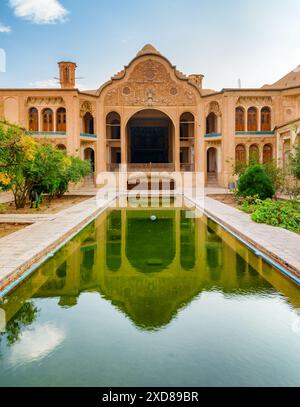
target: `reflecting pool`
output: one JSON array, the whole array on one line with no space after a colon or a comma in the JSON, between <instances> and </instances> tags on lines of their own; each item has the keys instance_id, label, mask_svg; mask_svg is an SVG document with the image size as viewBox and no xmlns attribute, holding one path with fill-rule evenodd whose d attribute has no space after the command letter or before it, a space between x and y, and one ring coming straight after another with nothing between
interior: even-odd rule
<instances>
[{"instance_id":1,"label":"reflecting pool","mask_svg":"<svg viewBox=\"0 0 300 407\"><path fill-rule=\"evenodd\" d=\"M161 208L149 211L142 209L109 209L80 233L11 294L0 303L0 386L296 386L300 386L300 289L257 257L219 226L205 217L195 218L188 216L185 209ZM149 220L151 214L157 217L155 223Z\"/></svg>"}]
</instances>

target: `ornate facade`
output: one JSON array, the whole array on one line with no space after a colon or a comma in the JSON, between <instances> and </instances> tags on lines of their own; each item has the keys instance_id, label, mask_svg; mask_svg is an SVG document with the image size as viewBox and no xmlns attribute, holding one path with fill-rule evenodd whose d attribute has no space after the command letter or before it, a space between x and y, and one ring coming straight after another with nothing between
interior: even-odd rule
<instances>
[{"instance_id":1,"label":"ornate facade","mask_svg":"<svg viewBox=\"0 0 300 407\"><path fill-rule=\"evenodd\" d=\"M204 173L208 184L228 185L233 179L233 169L236 162L247 162L254 156L263 163L276 159L280 165L284 165L287 152L291 150L300 129L300 69L296 69L274 84L255 89L226 89L215 91L202 88L203 75L197 74L185 76L152 46L147 44L125 68L97 90L81 91L75 88L76 63L59 62L61 89L0 89L0 115L11 122L19 124L35 137L51 139L60 149L65 149L70 153L92 161L95 175L108 171L117 171L122 164L129 170L164 171L195 171Z\"/></svg>"}]
</instances>

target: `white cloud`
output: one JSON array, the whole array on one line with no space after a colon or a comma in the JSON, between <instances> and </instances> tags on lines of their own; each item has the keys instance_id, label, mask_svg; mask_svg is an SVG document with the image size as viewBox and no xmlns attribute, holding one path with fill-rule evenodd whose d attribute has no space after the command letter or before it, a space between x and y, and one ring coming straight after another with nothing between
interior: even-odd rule
<instances>
[{"instance_id":1,"label":"white cloud","mask_svg":"<svg viewBox=\"0 0 300 407\"><path fill-rule=\"evenodd\" d=\"M33 361L39 360L45 357L55 350L65 339L65 332L61 329L51 324L48 323L42 324L30 330L25 330L22 334L19 341L13 345L10 357L10 364L15 365L25 363L29 363Z\"/></svg>"},{"instance_id":2,"label":"white cloud","mask_svg":"<svg viewBox=\"0 0 300 407\"><path fill-rule=\"evenodd\" d=\"M90 90L94 90L98 88L98 87L94 85L90 85L76 82L76 88L77 86L79 90L83 91Z\"/></svg>"},{"instance_id":3,"label":"white cloud","mask_svg":"<svg viewBox=\"0 0 300 407\"><path fill-rule=\"evenodd\" d=\"M23 18L32 22L36 24L54 24L59 23L65 21L66 17L69 13L62 5L59 0L9 0L11 8L13 9L16 16Z\"/></svg>"},{"instance_id":4,"label":"white cloud","mask_svg":"<svg viewBox=\"0 0 300 407\"><path fill-rule=\"evenodd\" d=\"M54 79L46 79L48 80L44 80L32 82L29 83L29 86L36 88L58 88L59 86L58 80Z\"/></svg>"},{"instance_id":5,"label":"white cloud","mask_svg":"<svg viewBox=\"0 0 300 407\"><path fill-rule=\"evenodd\" d=\"M11 27L8 26L4 24L0 23L0 33L10 33L11 31Z\"/></svg>"}]
</instances>

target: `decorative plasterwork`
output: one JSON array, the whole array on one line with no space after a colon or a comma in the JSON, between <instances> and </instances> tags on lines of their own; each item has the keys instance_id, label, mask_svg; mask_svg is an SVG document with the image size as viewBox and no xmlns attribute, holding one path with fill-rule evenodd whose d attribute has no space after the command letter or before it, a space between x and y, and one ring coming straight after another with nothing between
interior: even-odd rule
<instances>
[{"instance_id":1,"label":"decorative plasterwork","mask_svg":"<svg viewBox=\"0 0 300 407\"><path fill-rule=\"evenodd\" d=\"M65 104L64 99L61 97L28 97L25 102L25 106L64 106Z\"/></svg>"},{"instance_id":2,"label":"decorative plasterwork","mask_svg":"<svg viewBox=\"0 0 300 407\"><path fill-rule=\"evenodd\" d=\"M237 101L237 105L251 106L255 105L256 106L267 106L272 105L273 101L272 97L268 96L258 96L254 97L248 96L240 96Z\"/></svg>"},{"instance_id":3,"label":"decorative plasterwork","mask_svg":"<svg viewBox=\"0 0 300 407\"><path fill-rule=\"evenodd\" d=\"M113 76L112 79L120 79L124 77L126 71L125 70L124 68L123 70L122 70Z\"/></svg>"},{"instance_id":4,"label":"decorative plasterwork","mask_svg":"<svg viewBox=\"0 0 300 407\"><path fill-rule=\"evenodd\" d=\"M216 146L216 147L221 145L222 140L217 140L205 139L207 148L208 148L212 146Z\"/></svg>"},{"instance_id":5,"label":"decorative plasterwork","mask_svg":"<svg viewBox=\"0 0 300 407\"><path fill-rule=\"evenodd\" d=\"M196 106L196 93L188 83L183 84L179 81L171 79L171 74L161 62L152 59L148 59L137 64L133 70L129 75L128 79L109 90L105 97L104 104L107 106L152 106L157 105L174 106L178 105L187 106Z\"/></svg>"},{"instance_id":6,"label":"decorative plasterwork","mask_svg":"<svg viewBox=\"0 0 300 407\"><path fill-rule=\"evenodd\" d=\"M80 116L82 117L88 112L92 114L93 115L95 115L95 109L96 111L95 104L93 102L87 101L82 101L80 105Z\"/></svg>"},{"instance_id":7,"label":"decorative plasterwork","mask_svg":"<svg viewBox=\"0 0 300 407\"><path fill-rule=\"evenodd\" d=\"M206 105L206 115L210 114L211 113L215 113L217 117L218 116L221 116L221 112L220 107L218 102L214 101L212 101Z\"/></svg>"}]
</instances>

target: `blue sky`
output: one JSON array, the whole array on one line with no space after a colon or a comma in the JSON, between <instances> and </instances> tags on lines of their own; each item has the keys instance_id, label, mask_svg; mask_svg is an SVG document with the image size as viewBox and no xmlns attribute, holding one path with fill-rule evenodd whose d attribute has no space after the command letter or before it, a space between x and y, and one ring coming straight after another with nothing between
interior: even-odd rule
<instances>
[{"instance_id":1,"label":"blue sky","mask_svg":"<svg viewBox=\"0 0 300 407\"><path fill-rule=\"evenodd\" d=\"M204 87L218 89L225 87L236 87L240 77L243 87L259 87L266 83L272 83L300 64L300 0L213 0L65 0L0 0L0 47L6 52L6 73L0 73L0 87L34 87L48 84L55 85L54 77L58 75L57 62L63 59L76 61L78 66L77 75L84 78L77 81L80 88L97 88L130 61L145 43L151 43L185 74L200 73L205 74Z\"/></svg>"}]
</instances>

